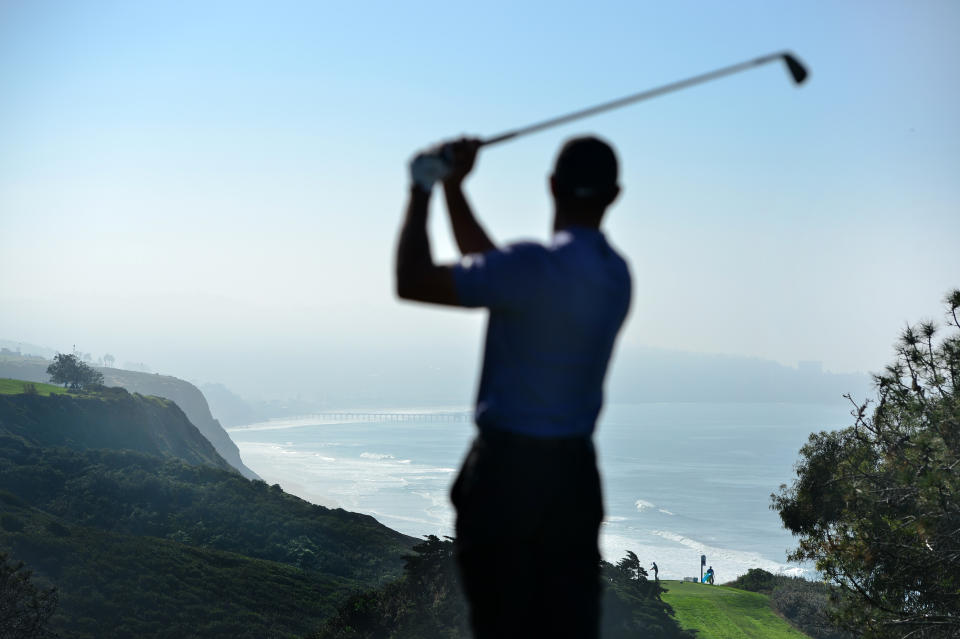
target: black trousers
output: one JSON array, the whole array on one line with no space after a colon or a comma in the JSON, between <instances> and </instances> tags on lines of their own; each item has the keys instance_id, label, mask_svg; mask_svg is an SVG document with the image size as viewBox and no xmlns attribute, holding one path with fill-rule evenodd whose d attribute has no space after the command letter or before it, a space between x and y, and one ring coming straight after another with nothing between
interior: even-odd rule
<instances>
[{"instance_id":1,"label":"black trousers","mask_svg":"<svg viewBox=\"0 0 960 639\"><path fill-rule=\"evenodd\" d=\"M600 595L598 533L603 514L601 490L592 441L588 438L564 439L540 439L485 429L477 436L451 492L457 513L455 549L463 586L471 610L471 623L476 639L534 638L538 637L590 639L598 637Z\"/></svg>"}]
</instances>

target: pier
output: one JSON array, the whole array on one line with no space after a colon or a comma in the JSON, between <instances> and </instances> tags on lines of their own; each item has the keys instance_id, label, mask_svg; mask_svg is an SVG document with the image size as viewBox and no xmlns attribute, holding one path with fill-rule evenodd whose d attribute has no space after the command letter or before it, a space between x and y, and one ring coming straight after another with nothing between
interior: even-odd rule
<instances>
[{"instance_id":1,"label":"pier","mask_svg":"<svg viewBox=\"0 0 960 639\"><path fill-rule=\"evenodd\" d=\"M404 412L352 412L325 412L307 416L303 418L315 418L322 421L347 422L353 421L358 422L472 422L473 416L471 411L432 412L426 413Z\"/></svg>"}]
</instances>

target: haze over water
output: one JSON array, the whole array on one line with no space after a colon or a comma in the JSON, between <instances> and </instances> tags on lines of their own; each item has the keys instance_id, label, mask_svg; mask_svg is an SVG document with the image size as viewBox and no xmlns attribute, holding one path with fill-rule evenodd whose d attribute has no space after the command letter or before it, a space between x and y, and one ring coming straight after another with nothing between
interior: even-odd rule
<instances>
[{"instance_id":1,"label":"haze over water","mask_svg":"<svg viewBox=\"0 0 960 639\"><path fill-rule=\"evenodd\" d=\"M647 566L656 560L664 579L698 575L700 553L705 554L723 582L753 567L799 575L801 567L786 563L786 550L794 545L789 534L781 529L778 515L769 509L769 494L790 481L798 450L811 432L845 426L850 418L844 405L772 404L649 403L608 405L600 421L595 439L603 479L606 520L601 531L601 549L606 560L615 562L632 549ZM316 503L370 514L386 525L410 535L453 535L453 513L447 494L475 431L469 421L332 422L306 418L270 421L229 430L247 464L269 482Z\"/></svg>"},{"instance_id":2,"label":"haze over water","mask_svg":"<svg viewBox=\"0 0 960 639\"><path fill-rule=\"evenodd\" d=\"M813 359L832 372L880 371L891 355L889 345L906 321L940 316L940 299L960 274L960 152L960 4L954 1L845 3L592 2L374 3L280 2L35 2L0 3L0 337L141 363L177 377L218 382L253 400L298 396L350 405L394 387L431 389L430 401L466 403L471 398L483 314L430 310L395 301L391 264L408 178L405 164L417 149L462 132L485 136L789 47L811 68L810 81L797 88L775 64L484 151L466 191L494 242L548 238L551 211L546 179L558 147L570 135L591 132L611 140L620 154L624 191L606 220L609 237L631 263L635 277L634 306L619 345L757 357L789 365ZM436 258L447 262L457 255L439 200L430 220ZM496 38L464 39L464 28Z\"/></svg>"}]
</instances>

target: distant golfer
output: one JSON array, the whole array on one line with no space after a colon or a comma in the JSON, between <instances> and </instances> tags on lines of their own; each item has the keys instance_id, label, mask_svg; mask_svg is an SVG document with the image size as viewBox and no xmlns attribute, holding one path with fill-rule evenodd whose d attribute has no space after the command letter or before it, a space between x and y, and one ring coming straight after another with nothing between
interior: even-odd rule
<instances>
[{"instance_id":1,"label":"distant golfer","mask_svg":"<svg viewBox=\"0 0 960 639\"><path fill-rule=\"evenodd\" d=\"M460 186L474 165L479 142L466 138L415 157L410 166L412 183L397 254L396 281L399 297L422 302L489 309L484 360L474 415L479 431L451 492L457 514L455 548L476 638L547 637L589 638L598 636L600 586L598 532L604 510L591 435L603 402L603 382L616 337L627 314L632 289L628 267L599 229L604 214L619 192L617 159L610 145L592 136L569 140L560 151L549 183L554 202L553 237L546 245L526 241L497 248L476 220ZM438 265L433 262L427 232L428 204L434 183L441 180L455 238L464 257L457 265Z\"/></svg>"},{"instance_id":2,"label":"distant golfer","mask_svg":"<svg viewBox=\"0 0 960 639\"><path fill-rule=\"evenodd\" d=\"M658 574L658 567L656 563L657 562L653 562L651 567L654 573L656 583L657 582L659 581Z\"/></svg>"}]
</instances>

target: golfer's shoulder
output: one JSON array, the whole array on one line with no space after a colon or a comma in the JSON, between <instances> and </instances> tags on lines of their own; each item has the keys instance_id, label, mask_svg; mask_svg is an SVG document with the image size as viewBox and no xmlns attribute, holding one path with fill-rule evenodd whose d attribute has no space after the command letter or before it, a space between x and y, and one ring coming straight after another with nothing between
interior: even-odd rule
<instances>
[{"instance_id":1,"label":"golfer's shoulder","mask_svg":"<svg viewBox=\"0 0 960 639\"><path fill-rule=\"evenodd\" d=\"M548 247L539 242L532 240L518 240L506 244L500 249L502 252L507 253L523 258L534 258L540 255L544 255L549 251Z\"/></svg>"},{"instance_id":2,"label":"golfer's shoulder","mask_svg":"<svg viewBox=\"0 0 960 639\"><path fill-rule=\"evenodd\" d=\"M510 243L482 253L469 254L463 257L454 267L454 276L458 289L464 289L494 285L500 288L511 288L541 277L549 267L549 258L546 248L536 242L521 241Z\"/></svg>"},{"instance_id":3,"label":"golfer's shoulder","mask_svg":"<svg viewBox=\"0 0 960 639\"><path fill-rule=\"evenodd\" d=\"M557 255L558 261L572 264L585 273L590 272L600 277L629 282L631 278L628 264L614 245L610 243L605 234L600 230L580 229L561 231L555 235L549 249Z\"/></svg>"},{"instance_id":4,"label":"golfer's shoulder","mask_svg":"<svg viewBox=\"0 0 960 639\"><path fill-rule=\"evenodd\" d=\"M536 241L522 240L506 244L499 248L484 254L485 260L498 262L503 266L515 270L536 270L548 264L551 257L549 248Z\"/></svg>"}]
</instances>

